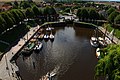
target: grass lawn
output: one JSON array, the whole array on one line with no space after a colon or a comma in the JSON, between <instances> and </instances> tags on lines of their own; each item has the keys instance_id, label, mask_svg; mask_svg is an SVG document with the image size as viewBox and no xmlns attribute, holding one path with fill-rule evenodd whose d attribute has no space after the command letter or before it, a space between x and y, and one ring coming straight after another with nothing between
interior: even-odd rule
<instances>
[{"instance_id":1,"label":"grass lawn","mask_svg":"<svg viewBox=\"0 0 120 80\"><path fill-rule=\"evenodd\" d=\"M14 28L15 29L10 30L7 32L1 35L0 36L0 40L7 42L11 44L13 44L15 42L21 37L26 34L28 30L25 25L21 25ZM4 52L8 46L2 43L0 43L0 52Z\"/></svg>"}]
</instances>

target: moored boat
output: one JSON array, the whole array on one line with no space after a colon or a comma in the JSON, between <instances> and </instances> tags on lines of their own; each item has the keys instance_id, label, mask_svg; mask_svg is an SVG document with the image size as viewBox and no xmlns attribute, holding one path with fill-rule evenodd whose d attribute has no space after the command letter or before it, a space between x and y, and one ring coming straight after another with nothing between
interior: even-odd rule
<instances>
[{"instance_id":1,"label":"moored boat","mask_svg":"<svg viewBox=\"0 0 120 80\"><path fill-rule=\"evenodd\" d=\"M47 31L51 31L53 29L51 27L47 27L46 30Z\"/></svg>"},{"instance_id":2,"label":"moored boat","mask_svg":"<svg viewBox=\"0 0 120 80\"><path fill-rule=\"evenodd\" d=\"M41 40L42 40L44 36L44 34L42 34L37 38Z\"/></svg>"},{"instance_id":3,"label":"moored boat","mask_svg":"<svg viewBox=\"0 0 120 80\"><path fill-rule=\"evenodd\" d=\"M99 47L99 43L97 38L95 37L91 37L90 42L93 47Z\"/></svg>"},{"instance_id":4,"label":"moored boat","mask_svg":"<svg viewBox=\"0 0 120 80\"><path fill-rule=\"evenodd\" d=\"M35 44L36 43L30 42L29 41L28 45L26 45L22 51L22 54L25 55L30 55L32 52L34 48Z\"/></svg>"},{"instance_id":5,"label":"moored boat","mask_svg":"<svg viewBox=\"0 0 120 80\"><path fill-rule=\"evenodd\" d=\"M54 36L51 32L50 37L51 38L49 39L54 40Z\"/></svg>"},{"instance_id":6,"label":"moored boat","mask_svg":"<svg viewBox=\"0 0 120 80\"><path fill-rule=\"evenodd\" d=\"M48 73L40 79L38 80L52 80L52 78L57 74L52 74L52 75L49 73Z\"/></svg>"},{"instance_id":7,"label":"moored boat","mask_svg":"<svg viewBox=\"0 0 120 80\"><path fill-rule=\"evenodd\" d=\"M49 35L45 34L44 37L44 39L48 39L49 37Z\"/></svg>"},{"instance_id":8,"label":"moored boat","mask_svg":"<svg viewBox=\"0 0 120 80\"><path fill-rule=\"evenodd\" d=\"M98 37L98 40L101 47L106 47L107 45L107 43L105 39L101 37Z\"/></svg>"},{"instance_id":9,"label":"moored boat","mask_svg":"<svg viewBox=\"0 0 120 80\"><path fill-rule=\"evenodd\" d=\"M35 47L34 50L36 52L40 51L43 45L41 42L38 42Z\"/></svg>"},{"instance_id":10,"label":"moored boat","mask_svg":"<svg viewBox=\"0 0 120 80\"><path fill-rule=\"evenodd\" d=\"M96 51L96 56L99 60L100 58L100 48L97 48Z\"/></svg>"}]
</instances>

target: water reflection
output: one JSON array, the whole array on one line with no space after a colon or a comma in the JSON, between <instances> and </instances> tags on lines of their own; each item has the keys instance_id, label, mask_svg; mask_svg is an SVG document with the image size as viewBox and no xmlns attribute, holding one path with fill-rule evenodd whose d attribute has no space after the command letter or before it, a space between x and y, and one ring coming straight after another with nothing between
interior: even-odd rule
<instances>
[{"instance_id":1,"label":"water reflection","mask_svg":"<svg viewBox=\"0 0 120 80\"><path fill-rule=\"evenodd\" d=\"M97 62L97 60L95 54L95 49L92 47L91 46L89 40L90 38L93 34L93 30L91 29L82 28L78 27L55 27L55 32L54 30L55 36L55 38L53 42L52 43L49 39L46 43L44 40L42 40L43 46L42 50L38 53L34 53L34 51L29 57L25 57L21 55L19 57L17 60L17 65L19 66L21 77L22 75L23 80L38 80L40 79L48 73L50 73L55 70L57 74L55 79L52 80L93 80L94 78L94 68ZM57 69L56 71L56 67L57 65Z\"/></svg>"}]
</instances>

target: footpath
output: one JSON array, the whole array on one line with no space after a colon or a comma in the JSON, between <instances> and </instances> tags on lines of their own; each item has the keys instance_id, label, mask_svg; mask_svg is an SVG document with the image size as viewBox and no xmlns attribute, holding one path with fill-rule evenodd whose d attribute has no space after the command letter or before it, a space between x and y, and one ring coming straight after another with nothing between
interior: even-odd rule
<instances>
[{"instance_id":1,"label":"footpath","mask_svg":"<svg viewBox=\"0 0 120 80\"><path fill-rule=\"evenodd\" d=\"M110 38L112 36L107 35L108 34L109 34L111 33L107 31L107 32L106 31L103 27L100 26L97 28L105 34L105 33L108 33L105 35ZM116 44L120 44L120 40L114 36L113 37L113 42Z\"/></svg>"},{"instance_id":2,"label":"footpath","mask_svg":"<svg viewBox=\"0 0 120 80\"><path fill-rule=\"evenodd\" d=\"M29 32L22 38L21 37L20 41L17 43L18 44L13 47L6 53L5 54L2 58L0 62L0 80L21 80L20 76L18 75L20 74L16 74L16 71L19 71L19 69L15 63L16 62L11 63L10 61L15 54L19 51L26 42L27 38L29 40L36 32L40 27L39 24L38 26L31 28Z\"/></svg>"}]
</instances>

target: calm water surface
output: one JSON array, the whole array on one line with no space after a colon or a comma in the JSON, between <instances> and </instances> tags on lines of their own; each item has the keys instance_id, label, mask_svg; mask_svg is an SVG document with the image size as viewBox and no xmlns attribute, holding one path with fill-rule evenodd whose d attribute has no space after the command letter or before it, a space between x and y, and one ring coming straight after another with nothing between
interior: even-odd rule
<instances>
[{"instance_id":1,"label":"calm water surface","mask_svg":"<svg viewBox=\"0 0 120 80\"><path fill-rule=\"evenodd\" d=\"M42 41L43 45L43 46L42 50L38 53L32 53L29 57L25 57L22 55L19 56L17 60L17 64L20 70L20 73L23 79L24 80L38 80L48 72L55 71L56 69L57 74L55 78L52 80L94 80L94 70L96 63L97 65L97 60L95 54L95 50L90 44L90 38L93 34L94 33L93 29L84 28L76 27L69 27L65 26L67 27L55 27L55 39L52 43L50 40L46 42L44 40Z\"/></svg>"}]
</instances>

